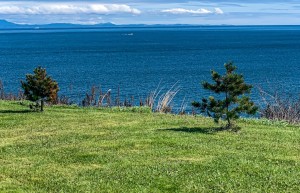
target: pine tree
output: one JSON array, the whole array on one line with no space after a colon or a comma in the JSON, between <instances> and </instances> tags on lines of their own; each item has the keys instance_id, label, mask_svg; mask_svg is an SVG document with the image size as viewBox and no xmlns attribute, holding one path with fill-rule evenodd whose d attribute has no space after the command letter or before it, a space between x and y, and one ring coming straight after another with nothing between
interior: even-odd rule
<instances>
[{"instance_id":1,"label":"pine tree","mask_svg":"<svg viewBox=\"0 0 300 193\"><path fill-rule=\"evenodd\" d=\"M49 76L47 74L45 69L40 67L38 67L34 69L34 74L27 74L26 77L26 81L21 81L22 87L24 90L24 94L27 98L27 99L31 101L36 102L40 101L40 110L43 111L44 109L44 102L52 102L56 101L57 97L57 94L59 90L58 83Z\"/></svg>"},{"instance_id":2,"label":"pine tree","mask_svg":"<svg viewBox=\"0 0 300 193\"><path fill-rule=\"evenodd\" d=\"M200 108L201 112L205 113L209 116L214 118L214 121L218 123L220 119L227 121L226 129L235 129L233 121L239 118L242 113L247 114L254 115L258 109L246 94L250 94L253 85L246 84L244 81L243 75L234 72L237 68L230 62L225 64L226 71L225 75L221 75L214 71L211 72L211 76L214 83L203 82L202 85L204 89L209 90L219 95L218 100L211 96L207 99L203 97L202 102L193 102L192 105L197 108Z\"/></svg>"}]
</instances>

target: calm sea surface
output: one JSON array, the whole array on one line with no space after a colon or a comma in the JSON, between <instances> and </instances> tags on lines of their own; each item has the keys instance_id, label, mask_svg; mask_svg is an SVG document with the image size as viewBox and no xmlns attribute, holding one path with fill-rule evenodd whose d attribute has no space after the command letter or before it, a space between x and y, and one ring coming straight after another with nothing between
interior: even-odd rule
<instances>
[{"instance_id":1,"label":"calm sea surface","mask_svg":"<svg viewBox=\"0 0 300 193\"><path fill-rule=\"evenodd\" d=\"M169 28L118 28L75 30L0 30L0 78L4 83L5 91L16 93L20 86L20 81L38 65L45 67L50 75L58 82L61 89L60 93L71 97L74 102L79 103L93 85L100 86L105 90L112 89L112 93L116 95L118 86L123 97L129 97L133 95L137 98L146 96L150 91L155 90L159 83L167 88L176 83L181 89L174 102L179 106L184 97L186 102L199 99L209 94L200 87L201 80L210 80L210 70L214 69L223 73L223 64L231 59L238 67L239 72L243 73L247 82L256 86L261 85L265 87L285 87L285 91L295 95L300 93L300 26L288 26L254 27L191 27ZM254 100L258 100L258 93L255 89L252 95Z\"/></svg>"}]
</instances>

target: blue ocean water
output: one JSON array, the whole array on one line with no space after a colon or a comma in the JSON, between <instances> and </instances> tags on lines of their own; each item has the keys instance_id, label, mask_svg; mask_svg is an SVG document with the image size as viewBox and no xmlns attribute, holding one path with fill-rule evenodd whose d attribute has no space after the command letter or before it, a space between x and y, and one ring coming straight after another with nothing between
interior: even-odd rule
<instances>
[{"instance_id":1,"label":"blue ocean water","mask_svg":"<svg viewBox=\"0 0 300 193\"><path fill-rule=\"evenodd\" d=\"M103 90L112 89L112 93L116 93L119 85L122 97L129 97L133 95L137 98L146 96L150 91L155 90L159 83L169 88L176 82L181 89L174 101L179 106L183 98L188 103L194 100L198 100L209 94L201 88L200 82L204 80L210 80L210 70L223 71L224 63L231 60L238 66L238 71L244 74L245 80L255 86L261 85L266 88L273 87L284 87L285 91L297 95L300 91L300 26L247 26L243 27L223 26L208 26L206 27L118 28L90 29L14 30L0 30L0 78L4 84L6 92L16 92L20 87L20 80L24 79L26 73L32 73L33 69L39 65L46 68L49 74L58 82L61 89L60 93L69 96L74 102L79 103L83 98L86 92L94 85L101 86ZM259 100L258 92L254 89L252 95L255 101Z\"/></svg>"}]
</instances>

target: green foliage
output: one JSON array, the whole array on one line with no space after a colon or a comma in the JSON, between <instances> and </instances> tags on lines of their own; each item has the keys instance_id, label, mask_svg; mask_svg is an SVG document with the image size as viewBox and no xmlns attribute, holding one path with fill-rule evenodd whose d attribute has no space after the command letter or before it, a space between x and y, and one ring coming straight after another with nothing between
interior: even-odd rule
<instances>
[{"instance_id":1,"label":"green foliage","mask_svg":"<svg viewBox=\"0 0 300 193\"><path fill-rule=\"evenodd\" d=\"M57 82L53 80L50 76L48 76L45 69L40 67L36 67L38 68L34 69L34 74L27 74L26 77L26 81L21 81L22 88L24 89L24 93L28 100L35 102L41 101L40 108L41 111L43 111L44 101L51 102L55 102L57 99L57 94L59 90L59 88Z\"/></svg>"},{"instance_id":2,"label":"green foliage","mask_svg":"<svg viewBox=\"0 0 300 193\"><path fill-rule=\"evenodd\" d=\"M207 99L203 97L202 102L193 102L192 105L197 108L200 108L202 113L205 113L209 116L214 118L215 122L219 122L220 119L223 119L227 121L226 128L230 129L234 129L232 120L238 119L242 113L254 115L258 109L246 94L249 94L252 88L252 85L246 84L242 75L234 72L237 68L230 62L225 64L226 71L225 75L221 75L214 71L211 72L211 76L214 83L203 82L202 85L204 89L209 90L221 96L217 98L225 97L222 99L215 99L212 95Z\"/></svg>"}]
</instances>

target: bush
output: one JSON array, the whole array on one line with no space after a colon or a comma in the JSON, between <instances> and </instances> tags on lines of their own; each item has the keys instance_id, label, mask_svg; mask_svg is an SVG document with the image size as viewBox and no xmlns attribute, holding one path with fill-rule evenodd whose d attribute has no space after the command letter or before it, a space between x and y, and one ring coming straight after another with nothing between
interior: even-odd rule
<instances>
[{"instance_id":1,"label":"bush","mask_svg":"<svg viewBox=\"0 0 300 193\"><path fill-rule=\"evenodd\" d=\"M288 96L284 93L286 92L275 91L267 92L262 89L262 88L259 88L260 93L263 103L261 106L263 106L262 111L261 109L260 113L262 117L270 120L281 121L286 121L291 124L296 124L300 123L300 97Z\"/></svg>"}]
</instances>

